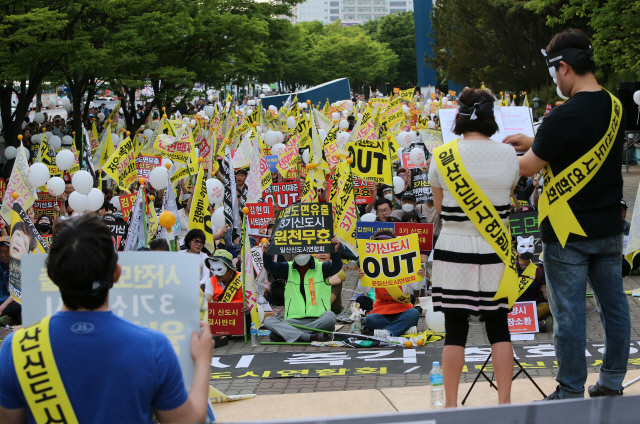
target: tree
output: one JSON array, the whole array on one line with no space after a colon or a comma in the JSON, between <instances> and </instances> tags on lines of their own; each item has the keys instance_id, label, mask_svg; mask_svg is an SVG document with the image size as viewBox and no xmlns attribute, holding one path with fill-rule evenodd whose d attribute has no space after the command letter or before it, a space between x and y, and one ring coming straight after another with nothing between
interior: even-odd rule
<instances>
[{"instance_id":1,"label":"tree","mask_svg":"<svg viewBox=\"0 0 640 424\"><path fill-rule=\"evenodd\" d=\"M387 45L398 57L398 63L396 67L396 78L388 82L392 85L403 89L415 86L417 83L417 74L415 40L414 19L413 11L388 15L382 18L366 22L362 27L371 37L374 40Z\"/></svg>"},{"instance_id":2,"label":"tree","mask_svg":"<svg viewBox=\"0 0 640 424\"><path fill-rule=\"evenodd\" d=\"M29 111L29 107L38 89L55 64L55 57L65 49L65 45L60 40L60 33L68 29L71 24L59 9L49 10L50 2L38 1L15 0L3 2L3 6L0 10L0 72L0 116L2 120L4 137L8 146L16 146L20 143L17 138L21 131L24 118ZM13 94L17 99L12 102Z\"/></svg>"},{"instance_id":3,"label":"tree","mask_svg":"<svg viewBox=\"0 0 640 424\"><path fill-rule=\"evenodd\" d=\"M588 24L593 30L594 56L598 65L614 69L616 73L627 71L631 72L636 78L640 78L640 31L640 2L633 0L610 0L606 1L590 0L572 0L568 1L552 0L537 0L529 2L528 7L539 13L547 15L547 23L551 26L570 23L577 18L588 19ZM560 8L561 14L557 16L546 14L546 10L552 7Z\"/></svg>"},{"instance_id":4,"label":"tree","mask_svg":"<svg viewBox=\"0 0 640 424\"><path fill-rule=\"evenodd\" d=\"M470 2L463 0L437 0L432 13L433 46L434 58L425 58L425 63L437 70L440 78L449 79L461 84L478 87L483 82L495 91L507 90L522 91L547 84L551 81L541 49L546 47L553 34L563 29L558 25L547 26L545 15L558 15L558 8L547 7L535 12L526 7L527 1L497 0L481 0ZM576 19L571 23L579 27L586 28L586 22Z\"/></svg>"}]
</instances>

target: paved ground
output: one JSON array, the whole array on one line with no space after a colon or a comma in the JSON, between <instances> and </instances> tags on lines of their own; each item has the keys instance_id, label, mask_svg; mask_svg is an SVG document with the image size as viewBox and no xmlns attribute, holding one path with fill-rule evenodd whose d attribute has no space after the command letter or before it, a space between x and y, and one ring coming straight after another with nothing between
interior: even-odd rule
<instances>
[{"instance_id":1,"label":"paved ground","mask_svg":"<svg viewBox=\"0 0 640 424\"><path fill-rule=\"evenodd\" d=\"M212 380L212 385L227 394L244 394L248 393L265 394L299 393L371 389L379 389L389 387L423 386L428 384L430 369L424 369L421 374L388 375L363 375L359 376L259 379ZM229 354L247 354L261 352L274 352L329 351L336 348L320 348L308 346L265 346L253 347L249 344L244 344L243 340L231 340L227 346L216 349L214 353L217 356ZM629 206L627 221L632 217L637 188L640 181L640 166L632 166L628 173L623 171L624 183L624 198ZM640 340L640 298L633 298L629 296L628 300L631 313L631 340ZM475 318L472 319L467 346L489 345L484 326ZM604 332L597 313L587 313L587 340L592 341L604 341ZM342 295L343 305L347 306L357 284L357 277L355 271L349 271ZM640 288L640 275L624 278L625 291ZM532 369L528 372L533 376L549 377L555 375L555 370L551 368L545 369ZM535 343L553 343L552 333L538 333L535 337ZM597 308L593 298L585 298L585 308ZM463 374L463 382L471 382L475 377L475 373ZM443 341L429 344L421 349L430 349L443 346ZM419 332L426 329L425 319L421 318L418 325ZM640 360L629 364L629 368L640 368ZM8 330L0 329L0 340L7 336ZM593 366L589 371L594 373L599 370ZM513 342L517 343L532 343L530 342ZM212 368L212 372L218 371Z\"/></svg>"}]
</instances>

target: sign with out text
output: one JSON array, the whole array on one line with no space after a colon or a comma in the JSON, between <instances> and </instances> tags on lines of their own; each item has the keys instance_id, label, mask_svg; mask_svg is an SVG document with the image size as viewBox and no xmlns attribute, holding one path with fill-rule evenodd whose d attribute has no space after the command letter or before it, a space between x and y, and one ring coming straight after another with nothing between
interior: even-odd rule
<instances>
[{"instance_id":1,"label":"sign with out text","mask_svg":"<svg viewBox=\"0 0 640 424\"><path fill-rule=\"evenodd\" d=\"M200 280L199 261L197 255L177 255L171 252L119 252L118 262L122 269L120 278L109 291L109 309L116 315L136 324L161 332L168 338L178 357L186 387L191 386L194 367L190 352L191 333L199 330L199 286L192 282ZM45 262L47 254L23 255L22 260L22 317L24 326L29 326L47 316L59 312L63 305L58 288L48 277Z\"/></svg>"},{"instance_id":2,"label":"sign with out text","mask_svg":"<svg viewBox=\"0 0 640 424\"><path fill-rule=\"evenodd\" d=\"M242 313L243 303L237 302L213 302L208 304L208 321L212 335L244 335L244 331L245 327L244 322L244 313Z\"/></svg>"},{"instance_id":3,"label":"sign with out text","mask_svg":"<svg viewBox=\"0 0 640 424\"><path fill-rule=\"evenodd\" d=\"M517 333L535 333L539 332L537 313L537 306L535 301L528 301L524 302L515 302L512 309L508 316L508 324L510 333L514 334Z\"/></svg>"},{"instance_id":4,"label":"sign with out text","mask_svg":"<svg viewBox=\"0 0 640 424\"><path fill-rule=\"evenodd\" d=\"M266 203L271 203L281 209L292 205L298 202L300 198L300 182L284 182L282 183L273 183L268 189L263 192L263 197Z\"/></svg>"},{"instance_id":5,"label":"sign with out text","mask_svg":"<svg viewBox=\"0 0 640 424\"><path fill-rule=\"evenodd\" d=\"M360 279L362 286L371 287L388 287L414 283L423 279L417 274L421 267L421 261L418 247L419 243L417 234L411 234L407 236L384 240L361 240L358 244L358 249L361 260L361 267L365 275Z\"/></svg>"}]
</instances>

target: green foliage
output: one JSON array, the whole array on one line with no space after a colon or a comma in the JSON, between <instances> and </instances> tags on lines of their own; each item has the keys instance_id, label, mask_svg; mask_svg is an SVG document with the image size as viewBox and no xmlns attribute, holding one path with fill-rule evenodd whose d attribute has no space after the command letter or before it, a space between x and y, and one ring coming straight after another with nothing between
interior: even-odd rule
<instances>
[{"instance_id":1,"label":"green foliage","mask_svg":"<svg viewBox=\"0 0 640 424\"><path fill-rule=\"evenodd\" d=\"M362 27L371 37L374 40L387 45L398 57L398 60L395 71L396 77L388 81L391 85L404 89L417 85L417 74L414 25L414 16L413 12L406 12L388 15L382 18L366 22Z\"/></svg>"}]
</instances>

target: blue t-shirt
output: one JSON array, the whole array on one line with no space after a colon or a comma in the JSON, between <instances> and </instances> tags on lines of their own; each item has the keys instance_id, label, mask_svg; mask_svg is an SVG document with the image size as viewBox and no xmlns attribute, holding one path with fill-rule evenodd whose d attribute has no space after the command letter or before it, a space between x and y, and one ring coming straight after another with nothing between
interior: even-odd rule
<instances>
[{"instance_id":1,"label":"blue t-shirt","mask_svg":"<svg viewBox=\"0 0 640 424\"><path fill-rule=\"evenodd\" d=\"M7 265L0 263L0 304L6 300L10 296L9 285L9 265Z\"/></svg>"},{"instance_id":2,"label":"blue t-shirt","mask_svg":"<svg viewBox=\"0 0 640 424\"><path fill-rule=\"evenodd\" d=\"M152 423L152 413L154 409L171 410L183 405L188 397L177 357L167 337L160 333L134 324L115 315L111 312L84 311L80 312L59 312L53 315L50 322L50 336L53 353L62 381L79 422L104 423ZM35 423L19 384L11 353L12 333L2 344L0 351L0 406L9 409L27 407L28 423ZM78 332L78 323L84 323Z\"/></svg>"}]
</instances>

